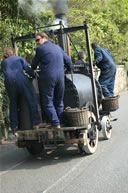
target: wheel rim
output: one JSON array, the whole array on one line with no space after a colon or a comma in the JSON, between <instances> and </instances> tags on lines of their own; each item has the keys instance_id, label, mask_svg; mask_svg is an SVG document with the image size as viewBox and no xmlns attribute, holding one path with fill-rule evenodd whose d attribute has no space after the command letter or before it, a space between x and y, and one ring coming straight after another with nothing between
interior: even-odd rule
<instances>
[{"instance_id":1,"label":"wheel rim","mask_svg":"<svg viewBox=\"0 0 128 193\"><path fill-rule=\"evenodd\" d=\"M89 144L92 148L96 145L96 135L95 124L94 120L95 121L91 116L89 119L90 128L88 128L87 133L87 137Z\"/></svg>"},{"instance_id":2,"label":"wheel rim","mask_svg":"<svg viewBox=\"0 0 128 193\"><path fill-rule=\"evenodd\" d=\"M93 113L91 112L89 112L89 123L87 129L84 131L83 132L81 135L83 137L84 141L84 143L83 144L79 144L80 148L80 151L82 148L83 152L84 152L88 154L92 154L95 153L98 143L98 131L96 123L96 119Z\"/></svg>"},{"instance_id":3,"label":"wheel rim","mask_svg":"<svg viewBox=\"0 0 128 193\"><path fill-rule=\"evenodd\" d=\"M103 135L105 139L110 139L111 138L112 128L110 121L110 120L109 116L104 116L101 121L102 131Z\"/></svg>"}]
</instances>

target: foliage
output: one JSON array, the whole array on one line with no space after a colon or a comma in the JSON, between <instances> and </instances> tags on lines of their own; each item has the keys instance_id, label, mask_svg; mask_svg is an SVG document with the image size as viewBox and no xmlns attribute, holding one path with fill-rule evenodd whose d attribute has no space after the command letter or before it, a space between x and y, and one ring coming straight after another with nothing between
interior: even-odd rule
<instances>
[{"instance_id":1,"label":"foliage","mask_svg":"<svg viewBox=\"0 0 128 193\"><path fill-rule=\"evenodd\" d=\"M5 135L5 130L6 132L5 125L7 129L9 126L9 102L8 97L6 93L6 90L5 90L3 78L1 72L0 75L0 133L1 131L0 135L0 137L2 132L2 135Z\"/></svg>"},{"instance_id":2,"label":"foliage","mask_svg":"<svg viewBox=\"0 0 128 193\"><path fill-rule=\"evenodd\" d=\"M8 0L4 1L6 0L1 0L0 3L0 9L1 15L3 19L9 18L14 19L17 14L18 8L17 10L18 4L18 0Z\"/></svg>"},{"instance_id":3,"label":"foliage","mask_svg":"<svg viewBox=\"0 0 128 193\"><path fill-rule=\"evenodd\" d=\"M77 0L69 0L68 3L69 3L68 20L68 24L73 26L76 25L83 25L83 20L87 19L89 24L90 40L91 42L96 41L98 41L100 45L109 49L112 53L117 64L121 62L122 60L127 58L128 48L128 42L125 40L128 39L128 32L127 34L128 28L128 1L126 0L97 0L99 1L94 0L88 1L90 0L80 0L78 5ZM83 45L83 41L82 39L81 32L79 32L74 35L73 40L75 44L78 49L82 49Z\"/></svg>"}]
</instances>

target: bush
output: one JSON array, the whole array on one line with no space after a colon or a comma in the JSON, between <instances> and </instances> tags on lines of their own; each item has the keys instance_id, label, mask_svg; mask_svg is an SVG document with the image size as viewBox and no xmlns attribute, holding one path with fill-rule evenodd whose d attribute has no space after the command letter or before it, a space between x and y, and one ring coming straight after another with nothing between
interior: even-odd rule
<instances>
[{"instance_id":1,"label":"bush","mask_svg":"<svg viewBox=\"0 0 128 193\"><path fill-rule=\"evenodd\" d=\"M0 72L0 132L1 130L0 135L1 135L5 137L6 140L8 136L7 135L7 131L9 128L9 102L7 94L5 88L2 74Z\"/></svg>"}]
</instances>

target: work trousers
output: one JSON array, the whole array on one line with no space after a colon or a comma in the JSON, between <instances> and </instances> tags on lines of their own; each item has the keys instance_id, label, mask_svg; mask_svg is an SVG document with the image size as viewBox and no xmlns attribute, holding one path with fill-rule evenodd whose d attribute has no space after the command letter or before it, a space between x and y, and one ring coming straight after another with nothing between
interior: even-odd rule
<instances>
[{"instance_id":1,"label":"work trousers","mask_svg":"<svg viewBox=\"0 0 128 193\"><path fill-rule=\"evenodd\" d=\"M42 111L44 111L48 119L51 124L56 126L61 124L63 120L63 112L64 104L63 106L64 89L64 80L63 76L59 76L58 78L52 78L47 80L47 77L46 79L44 78L39 80L40 95L41 101L41 105Z\"/></svg>"},{"instance_id":2,"label":"work trousers","mask_svg":"<svg viewBox=\"0 0 128 193\"><path fill-rule=\"evenodd\" d=\"M17 128L18 126L18 113L19 101L20 96L24 96L29 106L31 117L32 125L38 125L40 123L40 119L38 110L36 98L33 85L32 84L31 79L30 81L27 77L24 81L23 79L21 85L18 80L18 82L14 80L14 81L6 83L6 87L10 101L10 116L11 128Z\"/></svg>"},{"instance_id":3,"label":"work trousers","mask_svg":"<svg viewBox=\"0 0 128 193\"><path fill-rule=\"evenodd\" d=\"M99 78L99 82L101 86L103 95L105 97L113 97L114 95L114 88L115 78L116 72L112 73L114 74L108 75L110 74L107 75L101 74Z\"/></svg>"}]
</instances>

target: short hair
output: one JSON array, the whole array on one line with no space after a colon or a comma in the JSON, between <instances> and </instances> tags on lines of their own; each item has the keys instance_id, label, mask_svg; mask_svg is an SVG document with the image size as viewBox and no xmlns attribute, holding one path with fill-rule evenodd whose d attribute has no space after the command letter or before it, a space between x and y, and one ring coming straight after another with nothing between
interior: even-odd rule
<instances>
[{"instance_id":1,"label":"short hair","mask_svg":"<svg viewBox=\"0 0 128 193\"><path fill-rule=\"evenodd\" d=\"M7 58L11 55L15 55L16 52L14 48L6 48L3 53L3 55L6 59Z\"/></svg>"},{"instance_id":2,"label":"short hair","mask_svg":"<svg viewBox=\"0 0 128 193\"><path fill-rule=\"evenodd\" d=\"M42 38L44 38L48 39L48 35L46 33L42 32L38 32L34 35L36 36L34 37L39 36Z\"/></svg>"},{"instance_id":3,"label":"short hair","mask_svg":"<svg viewBox=\"0 0 128 193\"><path fill-rule=\"evenodd\" d=\"M98 42L93 42L91 45L92 48L96 48L98 46Z\"/></svg>"},{"instance_id":4,"label":"short hair","mask_svg":"<svg viewBox=\"0 0 128 193\"><path fill-rule=\"evenodd\" d=\"M79 59L83 59L85 55L84 51L79 51L78 54Z\"/></svg>"}]
</instances>

